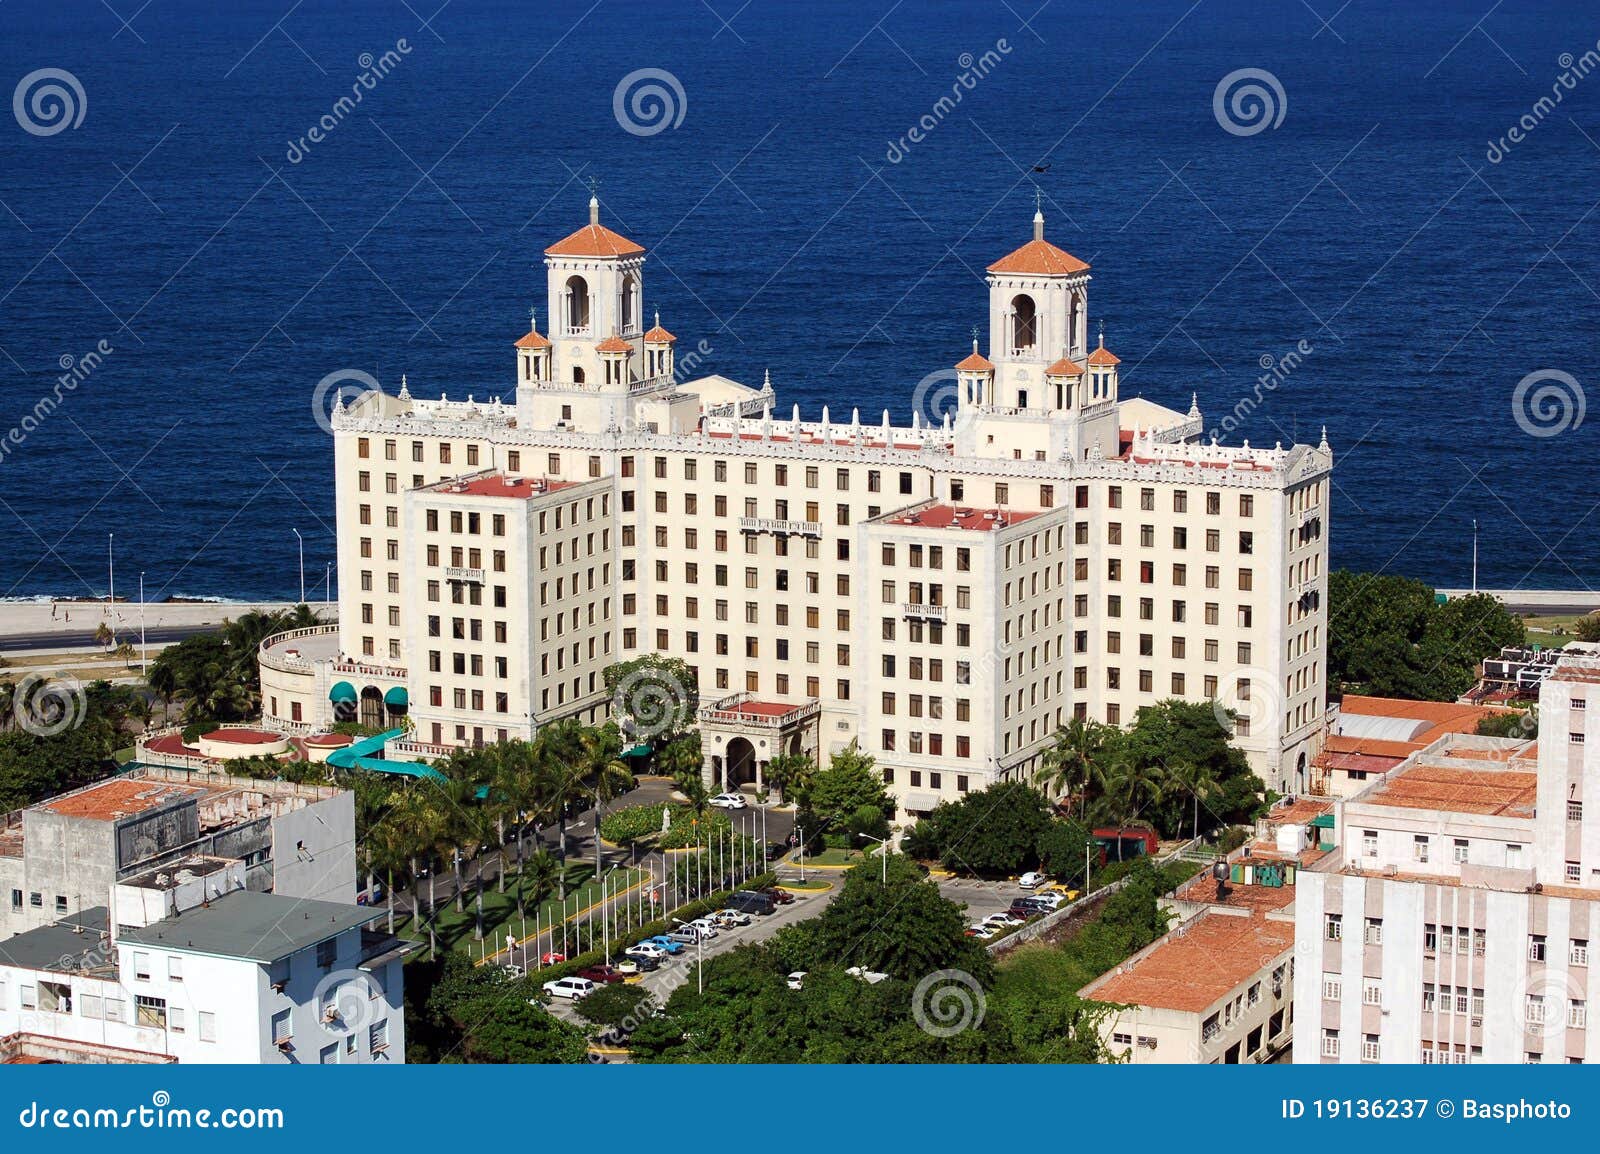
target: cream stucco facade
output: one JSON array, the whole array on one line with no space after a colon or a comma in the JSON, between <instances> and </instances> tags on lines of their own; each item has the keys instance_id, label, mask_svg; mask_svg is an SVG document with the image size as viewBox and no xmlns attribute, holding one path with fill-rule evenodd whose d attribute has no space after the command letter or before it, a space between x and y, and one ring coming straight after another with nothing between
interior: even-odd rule
<instances>
[{"instance_id":1,"label":"cream stucco facade","mask_svg":"<svg viewBox=\"0 0 1600 1154\"><path fill-rule=\"evenodd\" d=\"M1330 455L1329 446L1233 447L1201 443L1202 415L1119 397L1119 359L1088 338L1088 267L1045 240L1040 216L1031 240L990 267L990 355L976 351L938 379L945 408L899 426L849 411L780 417L771 383L755 390L717 376L689 380L673 334L644 324L643 248L602 226L592 203L590 224L546 250L549 334L533 329L513 349L514 399L427 399L372 391L334 412L341 609L336 651L299 670L270 669L282 701L300 700L302 725L327 723L327 693L342 679L370 700L404 688L412 745L446 746L528 732L554 717L604 715L603 666L649 653L681 658L695 670L703 704L730 697L816 707L815 747L822 758L854 741L879 761L904 809L1031 772L1052 731L1076 713L1126 725L1141 707L1169 697L1223 701L1242 715L1236 740L1271 786L1300 790L1321 723ZM502 544L449 528L449 510L475 507L450 487L477 476L575 487L529 500ZM582 492L581 561L557 544L574 533L530 516L538 501L555 507ZM568 616L561 637L544 632L545 600L559 586ZM506 569L450 561L456 550L506 551ZM518 638L502 674L490 637ZM481 570L480 602L455 570ZM437 533L418 525L430 508L446 517ZM481 495L479 513L518 502Z\"/></svg>"}]
</instances>

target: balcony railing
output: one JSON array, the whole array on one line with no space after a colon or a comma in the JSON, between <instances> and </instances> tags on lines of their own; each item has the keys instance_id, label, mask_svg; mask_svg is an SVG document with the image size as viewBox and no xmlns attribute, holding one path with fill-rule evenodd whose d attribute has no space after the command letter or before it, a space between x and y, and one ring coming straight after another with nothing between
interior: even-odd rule
<instances>
[{"instance_id":1,"label":"balcony railing","mask_svg":"<svg viewBox=\"0 0 1600 1154\"><path fill-rule=\"evenodd\" d=\"M902 603L902 616L908 618L917 618L944 622L947 618L947 607L942 605L932 605L909 603Z\"/></svg>"},{"instance_id":2,"label":"balcony railing","mask_svg":"<svg viewBox=\"0 0 1600 1154\"><path fill-rule=\"evenodd\" d=\"M407 668L357 662L341 659L334 662L332 667L335 672L346 673L404 681L407 676Z\"/></svg>"},{"instance_id":3,"label":"balcony railing","mask_svg":"<svg viewBox=\"0 0 1600 1154\"><path fill-rule=\"evenodd\" d=\"M396 754L407 754L425 758L448 757L456 747L411 739L398 739L387 743L386 749Z\"/></svg>"},{"instance_id":4,"label":"balcony railing","mask_svg":"<svg viewBox=\"0 0 1600 1154\"><path fill-rule=\"evenodd\" d=\"M821 522L813 521L774 519L751 517L740 517L739 526L742 531L820 537L822 532Z\"/></svg>"}]
</instances>

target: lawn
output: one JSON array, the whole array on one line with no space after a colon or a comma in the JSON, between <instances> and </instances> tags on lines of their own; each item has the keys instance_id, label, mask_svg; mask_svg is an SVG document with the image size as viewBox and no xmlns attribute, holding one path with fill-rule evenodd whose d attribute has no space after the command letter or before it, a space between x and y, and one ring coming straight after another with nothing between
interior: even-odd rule
<instances>
[{"instance_id":1,"label":"lawn","mask_svg":"<svg viewBox=\"0 0 1600 1154\"><path fill-rule=\"evenodd\" d=\"M827 848L820 854L812 855L808 854L805 858L805 864L808 868L814 866L853 866L868 859L861 851L851 849Z\"/></svg>"},{"instance_id":2,"label":"lawn","mask_svg":"<svg viewBox=\"0 0 1600 1154\"><path fill-rule=\"evenodd\" d=\"M1543 648L1561 648L1575 639L1574 626L1580 617L1573 615L1564 616L1528 617L1523 618L1527 633L1527 643Z\"/></svg>"},{"instance_id":3,"label":"lawn","mask_svg":"<svg viewBox=\"0 0 1600 1154\"><path fill-rule=\"evenodd\" d=\"M516 892L521 885L526 899L526 924L530 935L535 922L532 888L512 873L508 875L506 893L499 893L491 883L486 886L483 899L486 940L491 951L504 946L507 929L522 938L524 921L517 915ZM607 875L604 886L594 878L593 863L571 862L567 869L569 891L564 906L567 918L601 901L603 894L611 894L646 876L643 872L625 867L614 870ZM476 957L483 945L474 938L476 898L473 889L468 888L464 911L458 912L453 903L442 903L436 914L436 931L441 949L461 949ZM427 958L427 925L414 926L411 917L397 917L396 931L399 935L422 943L422 949L413 956ZM563 903L550 895L538 906L538 924L542 929L562 916ZM426 884L422 894L426 901Z\"/></svg>"}]
</instances>

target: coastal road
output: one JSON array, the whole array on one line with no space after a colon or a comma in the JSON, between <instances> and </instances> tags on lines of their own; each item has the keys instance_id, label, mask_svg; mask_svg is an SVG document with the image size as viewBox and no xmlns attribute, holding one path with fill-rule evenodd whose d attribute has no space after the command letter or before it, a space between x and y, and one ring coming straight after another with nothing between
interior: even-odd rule
<instances>
[{"instance_id":1,"label":"coastal road","mask_svg":"<svg viewBox=\"0 0 1600 1154\"><path fill-rule=\"evenodd\" d=\"M99 649L95 636L95 629L80 631L65 632L55 631L12 634L0 634L0 652L40 650ZM221 626L178 626L147 628L144 635L145 644L165 646L202 633L215 631ZM131 628L124 626L119 633L119 641L129 641L136 645L141 642L136 622Z\"/></svg>"}]
</instances>

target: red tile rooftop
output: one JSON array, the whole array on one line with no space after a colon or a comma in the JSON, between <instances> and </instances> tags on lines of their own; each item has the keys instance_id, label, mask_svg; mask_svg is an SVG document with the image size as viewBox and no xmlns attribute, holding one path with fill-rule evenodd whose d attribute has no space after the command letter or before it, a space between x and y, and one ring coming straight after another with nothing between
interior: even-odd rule
<instances>
[{"instance_id":1,"label":"red tile rooftop","mask_svg":"<svg viewBox=\"0 0 1600 1154\"><path fill-rule=\"evenodd\" d=\"M458 496L493 497L525 500L572 487L577 483L547 478L532 478L495 473L466 479L447 481L428 487L428 491L439 495Z\"/></svg>"},{"instance_id":2,"label":"red tile rooftop","mask_svg":"<svg viewBox=\"0 0 1600 1154\"><path fill-rule=\"evenodd\" d=\"M353 743L356 739L351 735L339 733L311 735L305 738L302 743L306 746L322 748L329 747L337 748Z\"/></svg>"},{"instance_id":3,"label":"red tile rooftop","mask_svg":"<svg viewBox=\"0 0 1600 1154\"><path fill-rule=\"evenodd\" d=\"M1406 771L1375 788L1374 792L1361 798L1361 804L1391 807L1513 817L1532 817L1537 790L1537 775L1531 772L1509 771L1484 771L1423 764Z\"/></svg>"},{"instance_id":4,"label":"red tile rooftop","mask_svg":"<svg viewBox=\"0 0 1600 1154\"><path fill-rule=\"evenodd\" d=\"M1257 973L1294 949L1295 924L1257 917L1207 914L1159 942L1145 955L1123 965L1120 971L1082 990L1082 996L1095 1001L1143 1006L1195 1013L1207 1010Z\"/></svg>"},{"instance_id":5,"label":"red tile rooftop","mask_svg":"<svg viewBox=\"0 0 1600 1154\"><path fill-rule=\"evenodd\" d=\"M236 744L246 745L257 744L274 744L284 739L278 734L258 729L225 727L202 735L202 738Z\"/></svg>"},{"instance_id":6,"label":"red tile rooftop","mask_svg":"<svg viewBox=\"0 0 1600 1154\"><path fill-rule=\"evenodd\" d=\"M36 808L62 816L106 821L151 810L183 797L197 797L207 792L200 788L135 778L131 779L111 779L77 792L41 804Z\"/></svg>"},{"instance_id":7,"label":"red tile rooftop","mask_svg":"<svg viewBox=\"0 0 1600 1154\"><path fill-rule=\"evenodd\" d=\"M145 748L150 751L161 754L172 756L199 756L198 747L185 746L179 733L171 733L150 740L145 743Z\"/></svg>"},{"instance_id":8,"label":"red tile rooftop","mask_svg":"<svg viewBox=\"0 0 1600 1154\"><path fill-rule=\"evenodd\" d=\"M939 504L922 508L903 515L890 518L886 523L897 525L913 525L925 528L954 528L976 531L991 531L1013 525L1039 515L1036 511L984 508Z\"/></svg>"},{"instance_id":9,"label":"red tile rooftop","mask_svg":"<svg viewBox=\"0 0 1600 1154\"><path fill-rule=\"evenodd\" d=\"M760 717L780 717L801 708L799 704L750 700L739 703L732 707L722 711Z\"/></svg>"},{"instance_id":10,"label":"red tile rooftop","mask_svg":"<svg viewBox=\"0 0 1600 1154\"><path fill-rule=\"evenodd\" d=\"M1331 799L1327 800L1303 797L1297 797L1295 801L1286 805L1280 804L1269 811L1266 815L1266 821L1279 825L1308 823L1314 818L1333 811L1333 803Z\"/></svg>"}]
</instances>

